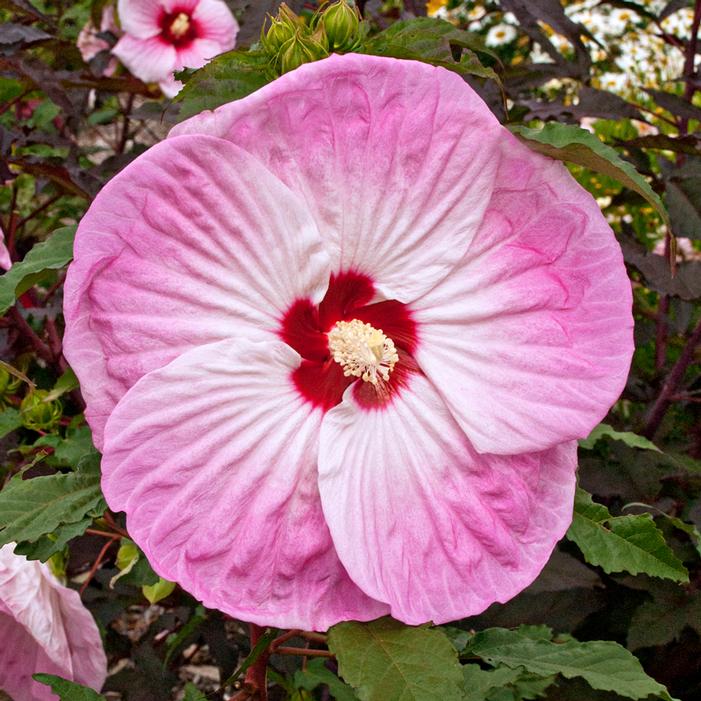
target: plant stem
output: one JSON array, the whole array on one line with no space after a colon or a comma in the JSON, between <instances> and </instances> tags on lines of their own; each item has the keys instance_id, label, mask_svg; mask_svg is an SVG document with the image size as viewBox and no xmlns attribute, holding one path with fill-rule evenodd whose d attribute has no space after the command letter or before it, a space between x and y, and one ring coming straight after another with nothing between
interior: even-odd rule
<instances>
[{"instance_id":1,"label":"plant stem","mask_svg":"<svg viewBox=\"0 0 701 701\"><path fill-rule=\"evenodd\" d=\"M324 650L309 648L287 647L280 647L275 650L275 654L317 657L327 657L332 658L335 654L328 650Z\"/></svg>"},{"instance_id":2,"label":"plant stem","mask_svg":"<svg viewBox=\"0 0 701 701\"><path fill-rule=\"evenodd\" d=\"M687 343L680 356L667 377L657 399L651 408L642 434L651 439L658 429L687 370L693 359L696 347L701 341L701 319L687 341Z\"/></svg>"},{"instance_id":3,"label":"plant stem","mask_svg":"<svg viewBox=\"0 0 701 701\"><path fill-rule=\"evenodd\" d=\"M51 350L41 339L31 327L14 305L8 311L8 315L12 321L15 327L37 354L38 357L50 364L54 363L55 359Z\"/></svg>"},{"instance_id":4,"label":"plant stem","mask_svg":"<svg viewBox=\"0 0 701 701\"><path fill-rule=\"evenodd\" d=\"M244 682L244 686L250 689L251 698L257 701L268 701L267 686L267 665L270 654L270 649L264 651L252 665L247 670ZM252 650L265 632L265 628L250 623L249 630L251 648Z\"/></svg>"}]
</instances>

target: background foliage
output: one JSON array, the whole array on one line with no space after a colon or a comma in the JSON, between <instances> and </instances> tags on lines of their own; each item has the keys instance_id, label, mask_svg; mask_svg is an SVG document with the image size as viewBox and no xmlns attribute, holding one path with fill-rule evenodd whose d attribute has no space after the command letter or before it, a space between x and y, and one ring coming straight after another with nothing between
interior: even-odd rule
<instances>
[{"instance_id":1,"label":"background foliage","mask_svg":"<svg viewBox=\"0 0 701 701\"><path fill-rule=\"evenodd\" d=\"M0 0L0 221L15 265L0 280L0 543L18 541L18 552L49 562L57 574L79 589L102 631L111 666L104 697L141 700L254 698L256 691L244 681L267 664L270 699L498 701L641 698L701 699L701 333L701 114L698 34L701 4L675 0L434 2L358 1L365 21L355 51L425 60L460 73L482 95L503 123L537 150L568 162L575 176L593 193L619 236L634 288L637 350L627 388L607 419L581 446L578 494L572 526L538 580L512 601L450 626L409 628L387 618L369 624L343 623L325 635L254 629L203 607L172 583L159 580L128 536L122 515L108 512L99 488L99 456L92 446L77 381L61 355L62 286L76 225L100 186L186 116L248 94L275 76L281 65L257 43L267 13L277 12L277 2L229 1L242 26L237 50L221 56L199 71L182 75L187 87L173 103L123 70L104 78L107 51L85 65L74 42L88 19L98 22L104 0ZM62 698L92 701L102 696L58 679L45 679ZM316 6L292 1L291 8L310 17Z\"/></svg>"}]
</instances>

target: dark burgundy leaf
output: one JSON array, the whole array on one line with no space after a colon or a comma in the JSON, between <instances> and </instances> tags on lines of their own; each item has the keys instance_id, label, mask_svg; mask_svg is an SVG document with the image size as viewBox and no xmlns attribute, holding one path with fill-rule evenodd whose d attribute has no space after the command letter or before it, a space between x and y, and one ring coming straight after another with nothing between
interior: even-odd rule
<instances>
[{"instance_id":1,"label":"dark burgundy leaf","mask_svg":"<svg viewBox=\"0 0 701 701\"><path fill-rule=\"evenodd\" d=\"M676 116L688 119L693 119L701 122L701 108L697 107L681 97L677 95L670 93L652 89L646 89L646 91L656 102L656 103Z\"/></svg>"},{"instance_id":2,"label":"dark burgundy leaf","mask_svg":"<svg viewBox=\"0 0 701 701\"><path fill-rule=\"evenodd\" d=\"M14 50L30 44L49 39L51 39L51 35L35 27L14 23L0 24L0 47L6 49L9 47Z\"/></svg>"},{"instance_id":3,"label":"dark burgundy leaf","mask_svg":"<svg viewBox=\"0 0 701 701\"><path fill-rule=\"evenodd\" d=\"M694 300L701 297L701 261L693 261L678 263L675 277L671 276L669 263L664 256L646 252L643 246L625 239L622 243L625 260L642 273L647 284L656 291L662 294L677 296L685 300Z\"/></svg>"}]
</instances>

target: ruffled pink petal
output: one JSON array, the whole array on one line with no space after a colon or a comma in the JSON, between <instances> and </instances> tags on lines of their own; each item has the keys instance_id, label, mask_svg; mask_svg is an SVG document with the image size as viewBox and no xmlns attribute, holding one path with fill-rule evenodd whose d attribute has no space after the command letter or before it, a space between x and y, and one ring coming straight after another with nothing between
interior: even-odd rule
<instances>
[{"instance_id":1,"label":"ruffled pink petal","mask_svg":"<svg viewBox=\"0 0 701 701\"><path fill-rule=\"evenodd\" d=\"M207 133L227 138L256 155L294 191L301 195L314 215L330 251L334 270L353 270L372 277L380 294L407 303L432 287L461 259L481 220L490 196L497 164L496 141L504 132L485 104L457 74L422 63L348 53L305 65L243 99L198 115L172 129L171 134Z\"/></svg>"},{"instance_id":2,"label":"ruffled pink petal","mask_svg":"<svg viewBox=\"0 0 701 701\"><path fill-rule=\"evenodd\" d=\"M315 226L299 199L249 154L226 141L206 136L188 137L168 140L155 146L119 174L101 191L79 226L65 288L64 312L67 325L63 351L79 377L95 442L100 447L105 420L123 394L144 374L163 365L188 348L226 338L276 338L280 319L295 299L308 297L320 301L329 281L328 259Z\"/></svg>"},{"instance_id":3,"label":"ruffled pink petal","mask_svg":"<svg viewBox=\"0 0 701 701\"><path fill-rule=\"evenodd\" d=\"M215 41L208 39L203 39L197 38L185 47L176 49L177 56L176 61L177 62L176 69L179 70L185 67L192 68L200 68L213 58L222 52L220 45Z\"/></svg>"},{"instance_id":4,"label":"ruffled pink petal","mask_svg":"<svg viewBox=\"0 0 701 701\"><path fill-rule=\"evenodd\" d=\"M144 39L136 38L126 33L119 40L112 51L133 75L145 82L156 82L164 79L176 69L177 61L177 54L174 46L166 42L158 36Z\"/></svg>"},{"instance_id":5,"label":"ruffled pink petal","mask_svg":"<svg viewBox=\"0 0 701 701\"><path fill-rule=\"evenodd\" d=\"M145 39L156 36L161 33L160 19L164 11L162 0L118 0L118 14L122 29L134 38Z\"/></svg>"},{"instance_id":6,"label":"ruffled pink petal","mask_svg":"<svg viewBox=\"0 0 701 701\"><path fill-rule=\"evenodd\" d=\"M291 373L300 363L300 355L281 342L254 343L240 338L200 347L183 354L167 366L146 375L125 395L108 420L102 466L104 492L112 509L126 511L129 531L160 576L176 581L205 604L243 620L280 627L324 630L341 619L373 619L387 612L387 607L368 598L352 583L338 559L322 514L317 485L317 453L321 413L304 402L292 384Z\"/></svg>"},{"instance_id":7,"label":"ruffled pink petal","mask_svg":"<svg viewBox=\"0 0 701 701\"><path fill-rule=\"evenodd\" d=\"M512 137L505 135L496 189L479 232L463 262L448 277L413 305L421 341L415 354L419 364L434 383L475 448L481 452L509 454L546 449L561 442L587 436L619 396L625 384L633 350L631 292L619 245L592 197L576 184L563 165L535 154Z\"/></svg>"},{"instance_id":8,"label":"ruffled pink petal","mask_svg":"<svg viewBox=\"0 0 701 701\"><path fill-rule=\"evenodd\" d=\"M212 40L219 45L219 52L227 51L234 48L237 34L239 30L239 25L226 4L221 0L200 0L191 17L197 22L199 36L204 39Z\"/></svg>"},{"instance_id":9,"label":"ruffled pink petal","mask_svg":"<svg viewBox=\"0 0 701 701\"><path fill-rule=\"evenodd\" d=\"M13 544L0 548L0 673L0 688L10 694L15 701L30 701L56 698L46 686L32 681L31 675L38 672L55 674L98 690L102 687L106 676L106 659L98 629L91 615L82 604L78 593L61 585L53 576L46 566L13 553Z\"/></svg>"},{"instance_id":10,"label":"ruffled pink petal","mask_svg":"<svg viewBox=\"0 0 701 701\"><path fill-rule=\"evenodd\" d=\"M576 445L574 441L541 453L506 456L476 454L428 379L415 373L408 378L409 383L384 411L369 410L357 404L352 387L347 390L344 401L326 414L322 424L319 463L322 506L338 553L351 578L373 598L390 603L392 616L409 624L442 623L479 613L495 601L505 602L527 586L538 574L571 521L575 485Z\"/></svg>"}]
</instances>

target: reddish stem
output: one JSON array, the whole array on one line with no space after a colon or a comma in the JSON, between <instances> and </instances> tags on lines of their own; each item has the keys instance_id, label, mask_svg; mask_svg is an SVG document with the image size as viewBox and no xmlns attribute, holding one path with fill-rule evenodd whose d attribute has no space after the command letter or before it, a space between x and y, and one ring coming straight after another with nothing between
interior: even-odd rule
<instances>
[{"instance_id":1,"label":"reddish stem","mask_svg":"<svg viewBox=\"0 0 701 701\"><path fill-rule=\"evenodd\" d=\"M244 687L248 690L249 698L259 701L268 701L267 686L267 665L270 654L270 648L267 648L247 670L244 682ZM265 628L250 623L249 630L251 649L253 649L259 640L265 634Z\"/></svg>"},{"instance_id":2,"label":"reddish stem","mask_svg":"<svg viewBox=\"0 0 701 701\"><path fill-rule=\"evenodd\" d=\"M115 541L114 537L106 541L99 553L89 572L87 577L81 586L79 592L82 595L103 561L109 548Z\"/></svg>"},{"instance_id":3,"label":"reddish stem","mask_svg":"<svg viewBox=\"0 0 701 701\"><path fill-rule=\"evenodd\" d=\"M673 367L663 385L659 395L650 410L643 433L647 438L652 438L658 429L687 370L693 359L696 347L701 341L701 321L699 321L677 361Z\"/></svg>"},{"instance_id":4,"label":"reddish stem","mask_svg":"<svg viewBox=\"0 0 701 701\"><path fill-rule=\"evenodd\" d=\"M330 658L334 657L334 653L328 650L324 650L308 648L288 647L280 647L275 650L275 654L286 655L290 655L314 657L326 657Z\"/></svg>"},{"instance_id":5,"label":"reddish stem","mask_svg":"<svg viewBox=\"0 0 701 701\"><path fill-rule=\"evenodd\" d=\"M115 521L112 515L108 510L102 515L104 520L110 527L114 531L123 537L130 538L128 532L121 528Z\"/></svg>"},{"instance_id":6,"label":"reddish stem","mask_svg":"<svg viewBox=\"0 0 701 701\"><path fill-rule=\"evenodd\" d=\"M85 534L108 538L113 540L120 539L122 536L118 534L100 530L88 528L85 532Z\"/></svg>"},{"instance_id":7,"label":"reddish stem","mask_svg":"<svg viewBox=\"0 0 701 701\"><path fill-rule=\"evenodd\" d=\"M8 311L8 315L11 319L15 327L40 358L50 364L54 364L55 358L50 348L41 339L31 327L14 305Z\"/></svg>"}]
</instances>

